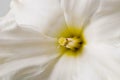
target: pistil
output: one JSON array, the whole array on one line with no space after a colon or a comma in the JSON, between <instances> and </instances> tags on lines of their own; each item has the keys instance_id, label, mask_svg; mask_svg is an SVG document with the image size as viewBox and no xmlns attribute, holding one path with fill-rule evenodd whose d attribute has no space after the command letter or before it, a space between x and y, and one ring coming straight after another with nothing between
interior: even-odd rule
<instances>
[{"instance_id":1,"label":"pistil","mask_svg":"<svg viewBox=\"0 0 120 80\"><path fill-rule=\"evenodd\" d=\"M74 38L76 37L70 38L66 38L63 37L59 38L58 42L60 46L64 47L68 49L75 50L80 48L81 45L82 47L82 40L79 38Z\"/></svg>"}]
</instances>

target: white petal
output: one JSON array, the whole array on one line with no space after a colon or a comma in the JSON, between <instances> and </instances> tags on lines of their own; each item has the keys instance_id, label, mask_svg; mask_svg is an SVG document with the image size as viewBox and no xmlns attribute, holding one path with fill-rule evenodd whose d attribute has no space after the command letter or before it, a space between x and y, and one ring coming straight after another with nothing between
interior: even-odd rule
<instances>
[{"instance_id":1,"label":"white petal","mask_svg":"<svg viewBox=\"0 0 120 80\"><path fill-rule=\"evenodd\" d=\"M93 20L95 20L105 17L103 16L107 16L113 14L117 12L120 12L120 7L119 9L120 5L120 0L101 0L100 3L99 8L98 8L96 13L93 18Z\"/></svg>"},{"instance_id":2,"label":"white petal","mask_svg":"<svg viewBox=\"0 0 120 80\"><path fill-rule=\"evenodd\" d=\"M114 80L112 79L117 80L119 80L120 78L120 68L119 70L120 66L120 49L118 48L113 47L113 46L102 44L93 44L91 45L90 45L86 48L88 49L87 52L88 53L90 58L89 59L89 65L90 63L92 68L93 67L96 71L99 76L101 76L102 80Z\"/></svg>"},{"instance_id":3,"label":"white petal","mask_svg":"<svg viewBox=\"0 0 120 80\"><path fill-rule=\"evenodd\" d=\"M10 18L10 16L7 17L2 20L1 18L0 27L0 80L26 80L27 74L30 79L30 77L29 75L33 74L34 78L37 78L34 76L38 76L38 74L40 79L44 78L41 76L47 71L43 72L45 70L51 70L54 63L52 62L56 62L56 58L60 55L57 52L55 44L55 39L41 34L41 33L36 31L36 30L29 28L25 26L19 26L17 25L12 16L11 16L12 18ZM45 80L46 80L46 76L44 76ZM34 80L33 78L32 80ZM42 75L41 74L42 72Z\"/></svg>"},{"instance_id":4,"label":"white petal","mask_svg":"<svg viewBox=\"0 0 120 80\"><path fill-rule=\"evenodd\" d=\"M25 25L31 25L38 30L49 35L50 35L54 36L56 32L60 29L61 29L62 26L64 26L65 22L63 14L63 12L60 7L60 3L59 0L13 0L11 4L11 10L13 13L15 17L15 19L20 26L20 24Z\"/></svg>"},{"instance_id":5,"label":"white petal","mask_svg":"<svg viewBox=\"0 0 120 80\"><path fill-rule=\"evenodd\" d=\"M92 43L90 42L96 43L94 42L102 43L111 44L115 46L120 46L120 21L119 23L120 19L120 13L116 13L106 16L104 16L104 17L95 21L90 22L92 23L87 27L86 26L85 35L86 39L88 43Z\"/></svg>"},{"instance_id":6,"label":"white petal","mask_svg":"<svg viewBox=\"0 0 120 80\"><path fill-rule=\"evenodd\" d=\"M76 57L74 57L62 56L55 66L52 74L51 75L50 80L114 80L112 79L116 80L119 80L120 79L119 75L120 77L120 71L119 69L120 65L119 61L120 63L120 49L109 46L97 44L93 45L90 45L86 46L82 56Z\"/></svg>"},{"instance_id":7,"label":"white petal","mask_svg":"<svg viewBox=\"0 0 120 80\"><path fill-rule=\"evenodd\" d=\"M94 69L91 68L87 60L86 60L88 56L83 58L84 57L75 58L73 57L63 56L57 63L55 67L54 66L54 70L50 78L50 80L61 80L59 79L64 80L100 80L96 74L96 71L95 73Z\"/></svg>"},{"instance_id":8,"label":"white petal","mask_svg":"<svg viewBox=\"0 0 120 80\"><path fill-rule=\"evenodd\" d=\"M99 0L61 0L61 7L63 8L66 21L68 25L81 26L86 25L89 21L91 17L94 13L98 7L99 5Z\"/></svg>"},{"instance_id":9,"label":"white petal","mask_svg":"<svg viewBox=\"0 0 120 80\"><path fill-rule=\"evenodd\" d=\"M41 57L30 58L26 59L28 58L20 60L12 61L8 63L1 65L0 68L1 73L0 74L0 80L5 80L3 79L8 80L27 80L25 79L32 80L36 80L38 79L47 80L48 76L50 75L51 71L52 70L54 65L56 64L54 63L58 60L54 59L57 57L53 56L55 57L51 56L53 57L48 56L50 57L45 56L41 56ZM6 78L8 79L5 79Z\"/></svg>"},{"instance_id":10,"label":"white petal","mask_svg":"<svg viewBox=\"0 0 120 80\"><path fill-rule=\"evenodd\" d=\"M50 80L54 80L52 79L57 80L102 80L101 78L94 69L89 63L89 55L84 52L82 56L76 57L65 56L65 55L60 58L60 59L55 66L53 71L50 77Z\"/></svg>"}]
</instances>

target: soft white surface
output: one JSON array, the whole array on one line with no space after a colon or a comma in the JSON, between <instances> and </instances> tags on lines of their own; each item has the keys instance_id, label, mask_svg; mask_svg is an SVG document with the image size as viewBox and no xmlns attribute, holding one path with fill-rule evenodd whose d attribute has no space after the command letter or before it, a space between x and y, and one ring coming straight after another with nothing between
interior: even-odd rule
<instances>
[{"instance_id":1,"label":"soft white surface","mask_svg":"<svg viewBox=\"0 0 120 80\"><path fill-rule=\"evenodd\" d=\"M120 17L120 10L119 8L120 0L12 0L11 9L10 13L5 17L0 19L0 80L120 80L120 47L113 46L116 42L120 43L120 23L119 25ZM87 43L82 52L80 56L74 57L70 56L66 56L66 52L59 54L59 46L55 45L57 38L46 35L46 32L51 35L52 30L54 31L53 36L55 33L59 34L60 25L64 24L64 21L68 25L69 21L72 22L71 19L74 19L73 23L79 27L78 22L88 23L82 26L85 34L85 38ZM99 3L99 6L96 5Z\"/></svg>"},{"instance_id":2,"label":"soft white surface","mask_svg":"<svg viewBox=\"0 0 120 80\"><path fill-rule=\"evenodd\" d=\"M8 11L9 9L9 5L11 0L0 0L0 17L5 15Z\"/></svg>"}]
</instances>

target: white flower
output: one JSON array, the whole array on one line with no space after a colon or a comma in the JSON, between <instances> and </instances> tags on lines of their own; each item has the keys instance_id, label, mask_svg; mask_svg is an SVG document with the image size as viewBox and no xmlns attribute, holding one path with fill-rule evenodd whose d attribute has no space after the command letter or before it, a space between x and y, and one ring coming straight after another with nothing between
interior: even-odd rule
<instances>
[{"instance_id":1,"label":"white flower","mask_svg":"<svg viewBox=\"0 0 120 80\"><path fill-rule=\"evenodd\" d=\"M120 21L120 0L12 0L11 5L11 9L8 15L1 19L0 20L0 80L120 80Z\"/></svg>"}]
</instances>

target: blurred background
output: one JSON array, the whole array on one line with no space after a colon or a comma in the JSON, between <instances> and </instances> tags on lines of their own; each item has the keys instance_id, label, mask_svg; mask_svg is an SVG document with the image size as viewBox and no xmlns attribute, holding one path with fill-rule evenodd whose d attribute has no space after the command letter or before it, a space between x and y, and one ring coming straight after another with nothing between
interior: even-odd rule
<instances>
[{"instance_id":1,"label":"blurred background","mask_svg":"<svg viewBox=\"0 0 120 80\"><path fill-rule=\"evenodd\" d=\"M9 7L10 3L11 0L0 0L0 17L5 15L9 10L10 6Z\"/></svg>"}]
</instances>

